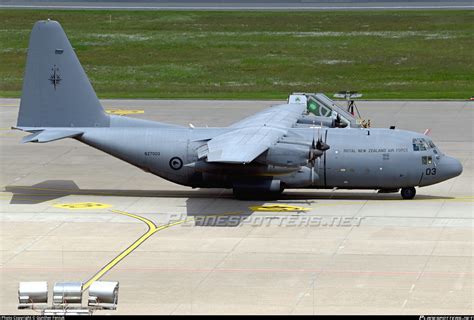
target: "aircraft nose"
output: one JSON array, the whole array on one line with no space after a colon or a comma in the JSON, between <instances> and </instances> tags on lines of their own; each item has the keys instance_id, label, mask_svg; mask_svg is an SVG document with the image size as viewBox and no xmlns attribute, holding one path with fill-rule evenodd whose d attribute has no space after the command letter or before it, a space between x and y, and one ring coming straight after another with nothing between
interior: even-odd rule
<instances>
[{"instance_id":1,"label":"aircraft nose","mask_svg":"<svg viewBox=\"0 0 474 320\"><path fill-rule=\"evenodd\" d=\"M461 174L463 170L462 163L461 165L460 161L452 157L445 156L442 160L441 162L443 173L446 177L448 179L455 177Z\"/></svg>"}]
</instances>

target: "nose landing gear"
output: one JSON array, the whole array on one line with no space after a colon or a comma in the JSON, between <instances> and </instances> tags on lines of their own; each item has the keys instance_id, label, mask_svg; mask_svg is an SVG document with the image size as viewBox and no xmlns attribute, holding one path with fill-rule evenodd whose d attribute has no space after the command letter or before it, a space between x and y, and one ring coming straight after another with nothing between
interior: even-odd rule
<instances>
[{"instance_id":1,"label":"nose landing gear","mask_svg":"<svg viewBox=\"0 0 474 320\"><path fill-rule=\"evenodd\" d=\"M408 187L406 188L402 188L401 191L401 195L403 199L413 199L415 197L416 193L416 189L413 187Z\"/></svg>"}]
</instances>

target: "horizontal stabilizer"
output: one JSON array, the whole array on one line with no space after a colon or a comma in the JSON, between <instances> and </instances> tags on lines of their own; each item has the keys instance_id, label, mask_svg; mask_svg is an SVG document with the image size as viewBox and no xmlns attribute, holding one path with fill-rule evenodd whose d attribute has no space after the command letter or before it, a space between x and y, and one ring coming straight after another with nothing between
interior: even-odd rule
<instances>
[{"instance_id":1,"label":"horizontal stabilizer","mask_svg":"<svg viewBox=\"0 0 474 320\"><path fill-rule=\"evenodd\" d=\"M58 130L52 129L54 130L45 130L33 133L27 136L23 137L22 143L35 142L40 143L44 143L53 141L61 139L75 137L83 134L83 131L63 130Z\"/></svg>"}]
</instances>

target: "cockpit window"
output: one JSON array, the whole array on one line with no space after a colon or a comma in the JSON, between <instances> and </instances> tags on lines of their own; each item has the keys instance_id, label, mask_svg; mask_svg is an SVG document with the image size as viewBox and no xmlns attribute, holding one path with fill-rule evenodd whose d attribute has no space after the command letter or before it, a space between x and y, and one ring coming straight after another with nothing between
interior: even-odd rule
<instances>
[{"instance_id":1,"label":"cockpit window","mask_svg":"<svg viewBox=\"0 0 474 320\"><path fill-rule=\"evenodd\" d=\"M421 138L413 138L412 142L413 144L413 150L416 151L425 151L430 148L430 146L426 141L425 139Z\"/></svg>"},{"instance_id":2,"label":"cockpit window","mask_svg":"<svg viewBox=\"0 0 474 320\"><path fill-rule=\"evenodd\" d=\"M413 144L413 150L416 151L425 151L431 149L433 149L433 151L436 155L437 153L436 146L430 139L420 138L413 138L412 142Z\"/></svg>"},{"instance_id":3,"label":"cockpit window","mask_svg":"<svg viewBox=\"0 0 474 320\"><path fill-rule=\"evenodd\" d=\"M428 143L431 148L436 148L435 144L430 140L428 140Z\"/></svg>"}]
</instances>

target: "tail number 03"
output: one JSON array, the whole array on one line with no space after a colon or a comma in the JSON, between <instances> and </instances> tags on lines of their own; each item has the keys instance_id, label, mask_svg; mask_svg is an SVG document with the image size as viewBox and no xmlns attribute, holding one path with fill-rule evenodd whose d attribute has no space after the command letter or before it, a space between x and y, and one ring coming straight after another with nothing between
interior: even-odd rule
<instances>
[{"instance_id":1,"label":"tail number 03","mask_svg":"<svg viewBox=\"0 0 474 320\"><path fill-rule=\"evenodd\" d=\"M436 168L427 168L425 173L427 174L425 175L436 175Z\"/></svg>"}]
</instances>

